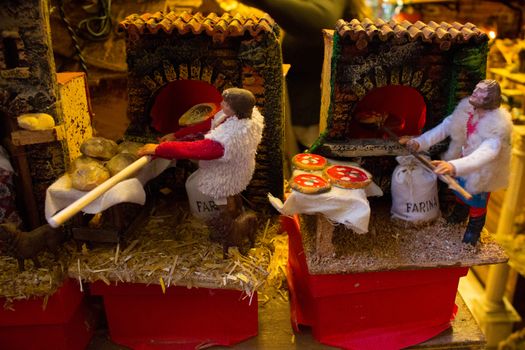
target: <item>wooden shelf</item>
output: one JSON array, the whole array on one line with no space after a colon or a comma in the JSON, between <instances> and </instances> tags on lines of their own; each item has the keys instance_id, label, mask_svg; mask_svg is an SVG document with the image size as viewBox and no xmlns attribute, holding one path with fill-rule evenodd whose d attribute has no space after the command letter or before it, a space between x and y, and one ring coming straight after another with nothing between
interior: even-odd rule
<instances>
[{"instance_id":1,"label":"wooden shelf","mask_svg":"<svg viewBox=\"0 0 525 350\"><path fill-rule=\"evenodd\" d=\"M20 146L45 143L52 142L64 139L64 130L63 126L56 126L55 128L47 130L18 130L11 133L11 137L12 143L16 146Z\"/></svg>"}]
</instances>

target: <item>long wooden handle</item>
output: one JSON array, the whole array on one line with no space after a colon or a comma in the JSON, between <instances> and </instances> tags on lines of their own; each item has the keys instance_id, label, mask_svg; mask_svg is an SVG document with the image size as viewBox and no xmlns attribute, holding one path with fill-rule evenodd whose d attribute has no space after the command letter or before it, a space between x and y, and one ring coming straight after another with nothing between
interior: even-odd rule
<instances>
[{"instance_id":1,"label":"long wooden handle","mask_svg":"<svg viewBox=\"0 0 525 350\"><path fill-rule=\"evenodd\" d=\"M65 223L69 219L106 192L111 188L120 182L131 176L150 162L152 156L143 156L104 182L93 189L47 220L50 226L54 228L58 227Z\"/></svg>"},{"instance_id":2,"label":"long wooden handle","mask_svg":"<svg viewBox=\"0 0 525 350\"><path fill-rule=\"evenodd\" d=\"M472 195L468 192L451 176L447 174L438 174L438 177L444 182L450 186L448 187L459 193L463 197L468 200L472 199ZM409 152L412 155L426 167L433 172L435 171L436 167L428 160L416 152L412 150L406 144L405 147ZM386 132L389 136L398 141L399 137L393 132L388 128L382 125L381 129Z\"/></svg>"},{"instance_id":3,"label":"long wooden handle","mask_svg":"<svg viewBox=\"0 0 525 350\"><path fill-rule=\"evenodd\" d=\"M472 195L468 192L451 176L447 174L438 174L438 177L444 182L449 185L450 188L457 192L463 197L468 200L472 199ZM436 167L429 161L415 152L411 151L407 146L407 148L412 155L433 172Z\"/></svg>"}]
</instances>

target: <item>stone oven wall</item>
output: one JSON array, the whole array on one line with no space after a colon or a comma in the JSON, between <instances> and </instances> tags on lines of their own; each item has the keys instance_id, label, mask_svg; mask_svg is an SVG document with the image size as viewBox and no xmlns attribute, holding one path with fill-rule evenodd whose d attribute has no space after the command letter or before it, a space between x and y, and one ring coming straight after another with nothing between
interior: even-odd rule
<instances>
[{"instance_id":1,"label":"stone oven wall","mask_svg":"<svg viewBox=\"0 0 525 350\"><path fill-rule=\"evenodd\" d=\"M20 205L26 212L28 226L35 226L43 221L43 210L46 188L60 175L64 172L67 150L60 141L38 143L16 146L11 143L11 133L18 130L16 119L19 115L26 113L46 113L51 115L58 124L61 115L58 100L58 89L49 31L48 2L39 0L10 0L1 2L0 11L0 133L11 156L19 178L17 195L20 201Z\"/></svg>"},{"instance_id":2,"label":"stone oven wall","mask_svg":"<svg viewBox=\"0 0 525 350\"><path fill-rule=\"evenodd\" d=\"M477 82L485 77L487 46L487 36L481 32L472 24L425 23L419 22L413 24L407 21L401 23L368 20L347 22L340 20L332 37L330 33L325 33L327 45L333 45L327 52L331 53L330 57L325 57L325 69L330 69L330 75L324 74L323 88L326 89L321 114L321 123L325 128L323 136L318 144L348 141L349 122L358 103L373 89L390 85L401 85L416 89L424 99L427 113L424 131L436 125L451 112L459 100L471 93Z\"/></svg>"},{"instance_id":3,"label":"stone oven wall","mask_svg":"<svg viewBox=\"0 0 525 350\"><path fill-rule=\"evenodd\" d=\"M127 45L129 106L128 113L130 124L125 137L141 140L150 140L158 138L158 133L152 128L148 109L157 91L169 83L178 80L199 80L209 83L220 92L229 87L242 87L253 92L257 100L257 106L265 118L265 128L261 145L258 150L256 171L247 192L248 199L259 204L267 204L266 194L270 192L282 197L283 189L283 124L282 93L283 85L281 52L278 40L279 29L270 17L261 18L224 15L220 18L213 14L206 17L199 13L192 15L187 13L177 14L172 12L166 14L160 13L129 16L120 26L127 32Z\"/></svg>"}]
</instances>

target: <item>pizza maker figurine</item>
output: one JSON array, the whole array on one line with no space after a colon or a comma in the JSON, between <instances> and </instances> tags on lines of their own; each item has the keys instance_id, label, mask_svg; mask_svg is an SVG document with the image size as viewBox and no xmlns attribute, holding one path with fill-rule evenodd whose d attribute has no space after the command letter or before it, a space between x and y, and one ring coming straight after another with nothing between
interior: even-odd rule
<instances>
[{"instance_id":1,"label":"pizza maker figurine","mask_svg":"<svg viewBox=\"0 0 525 350\"><path fill-rule=\"evenodd\" d=\"M222 96L221 110L212 117L200 123L179 130L162 138L160 144L147 144L139 151L139 155L153 155L169 159L193 159L199 161L199 168L194 174L198 190L213 199L219 208L218 215L207 222L211 230L209 239L222 243L225 257L230 246L237 246L243 253L254 243L257 218L255 212L243 209L241 193L248 186L255 169L255 158L257 147L261 141L264 124L263 117L255 106L255 97L250 91L238 88L225 89Z\"/></svg>"},{"instance_id":2,"label":"pizza maker figurine","mask_svg":"<svg viewBox=\"0 0 525 350\"><path fill-rule=\"evenodd\" d=\"M442 155L442 159L431 162L436 167L435 174L446 174L456 177L457 181L474 197L470 200L463 198L459 193L455 193L457 200L452 213L445 219L450 223L462 223L468 220L467 226L463 238L463 243L468 243L475 246L479 240L486 219L487 205L490 196L490 192L506 187L508 183L511 153L511 140L512 124L510 114L504 109L500 107L501 101L501 92L499 84L494 80L483 80L477 84L472 94L460 102L451 115L446 118L442 123L416 138L402 137L399 143L406 144L412 151L426 151L433 145L442 141L449 137L451 141L448 150Z\"/></svg>"}]
</instances>

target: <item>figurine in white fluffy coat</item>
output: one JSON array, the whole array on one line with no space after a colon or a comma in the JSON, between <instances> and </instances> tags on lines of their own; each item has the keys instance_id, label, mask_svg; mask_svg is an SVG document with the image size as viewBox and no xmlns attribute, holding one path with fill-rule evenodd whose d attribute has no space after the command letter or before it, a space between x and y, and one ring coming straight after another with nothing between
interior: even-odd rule
<instances>
[{"instance_id":1,"label":"figurine in white fluffy coat","mask_svg":"<svg viewBox=\"0 0 525 350\"><path fill-rule=\"evenodd\" d=\"M450 137L450 144L448 149L443 155L441 161L433 161L437 174L449 174L458 178L458 182L464 186L467 191L474 195L473 200L468 201L461 197L453 212L447 220L453 223L460 223L469 215L469 220L463 241L475 245L478 240L485 221L486 207L490 192L507 186L508 182L511 151L511 141L512 123L510 115L506 110L500 107L501 95L499 84L493 80L483 80L477 84L475 89L471 96L462 100L451 115L440 124L417 138L411 139L402 138L401 143L405 143L414 150L423 151L427 150L433 145Z\"/></svg>"},{"instance_id":2,"label":"figurine in white fluffy coat","mask_svg":"<svg viewBox=\"0 0 525 350\"><path fill-rule=\"evenodd\" d=\"M256 214L249 211L244 211L240 194L248 185L254 173L256 163L255 159L258 146L261 141L264 124L263 118L255 106L255 97L249 90L232 88L224 91L221 105L222 109L212 118L200 124L185 128L165 136L160 144L147 144L139 150L138 155L145 155L150 154L170 159L192 159L199 160L199 168L193 175L199 190L204 194L213 198L219 209L219 216L207 222L212 228L211 239L222 242L225 256L230 246L242 247L248 237L253 246L253 236L256 225Z\"/></svg>"},{"instance_id":3,"label":"figurine in white fluffy coat","mask_svg":"<svg viewBox=\"0 0 525 350\"><path fill-rule=\"evenodd\" d=\"M206 195L213 198L217 204L225 204L226 198L238 194L246 189L254 173L256 152L263 135L264 119L255 106L255 98L251 92L244 89L232 88L224 91L221 105L222 109L211 119L194 127L188 127L168 136L167 141L156 144L146 144L137 154L142 155L151 154L161 157L171 159L190 159L199 160L199 168L195 175L199 190ZM194 140L189 140L192 136L196 136ZM203 136L202 130L206 132Z\"/></svg>"},{"instance_id":4,"label":"figurine in white fluffy coat","mask_svg":"<svg viewBox=\"0 0 525 350\"><path fill-rule=\"evenodd\" d=\"M199 161L198 187L203 193L215 198L227 197L238 194L244 190L248 185L253 175L255 168L255 158L257 149L262 137L263 125L263 118L255 106L250 118L239 119L236 115L228 118L221 123L221 119L225 117L224 114L216 116L212 122L212 130L204 138L220 143L224 149L224 153L222 157L217 159ZM214 127L214 123L220 123L218 126Z\"/></svg>"}]
</instances>

